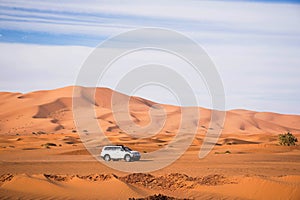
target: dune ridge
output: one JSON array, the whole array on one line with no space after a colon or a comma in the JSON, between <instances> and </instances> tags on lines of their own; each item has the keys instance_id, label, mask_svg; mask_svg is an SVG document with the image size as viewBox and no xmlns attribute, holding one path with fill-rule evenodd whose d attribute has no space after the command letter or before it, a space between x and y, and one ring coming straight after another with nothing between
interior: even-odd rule
<instances>
[{"instance_id":1,"label":"dune ridge","mask_svg":"<svg viewBox=\"0 0 300 200\"><path fill-rule=\"evenodd\" d=\"M38 91L25 94L16 93L0 92L0 134L30 134L33 132L43 131L49 133L66 133L76 129L73 121L72 108L72 97L73 87L68 87L45 91ZM286 115L274 113L259 112L243 110L232 110L226 112L226 118L222 134L263 134L267 133L276 134L291 130L294 134L300 134L300 115ZM95 99L95 109L99 123L108 132L121 132L113 118L113 114L111 110L111 99L114 91L107 88L96 88ZM142 126L147 125L150 121L148 113L150 107L157 103L138 97L131 97L130 104L130 112L133 121ZM166 110L168 119L160 133L176 133L178 130L178 125L180 121L180 107L168 105L160 105ZM204 133L207 129L211 113L210 109L198 108L201 116L199 123L198 133ZM84 104L93 104L92 99L92 89L88 88L80 87L80 94L76 97L80 97ZM117 93L118 95L127 96L122 94Z\"/></svg>"},{"instance_id":2,"label":"dune ridge","mask_svg":"<svg viewBox=\"0 0 300 200\"><path fill-rule=\"evenodd\" d=\"M280 199L284 198L289 199L297 199L300 194L300 176L289 176L273 177L269 178L256 176L237 176L230 179L222 175L214 174L202 177L192 177L185 174L176 173L159 176L155 176L151 174L138 173L136 174L129 174L125 176L119 176L112 174L93 174L84 176L74 175L40 174L35 175L19 174L15 175L7 174L1 175L0 198L4 197L20 198L24 199L37 198L49 199L56 198L67 198L78 199L82 198L91 199L97 198L98 199L106 198L115 199L123 198L121 199L146 199L148 195L154 199L166 198L173 199L192 199L193 196L200 199L211 198L218 198L221 193L225 199L254 199L265 198ZM260 187L267 188L278 188L278 190L260 190ZM288 191L289 196L280 191L282 190Z\"/></svg>"}]
</instances>

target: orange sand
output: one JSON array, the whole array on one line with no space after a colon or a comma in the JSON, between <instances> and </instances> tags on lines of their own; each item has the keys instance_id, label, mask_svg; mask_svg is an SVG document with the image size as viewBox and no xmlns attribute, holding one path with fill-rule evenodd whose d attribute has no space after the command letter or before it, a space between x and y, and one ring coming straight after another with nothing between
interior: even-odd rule
<instances>
[{"instance_id":1,"label":"orange sand","mask_svg":"<svg viewBox=\"0 0 300 200\"><path fill-rule=\"evenodd\" d=\"M201 117L197 134L191 146L183 156L170 166L151 173L153 183L148 183L148 179L144 181L145 174L138 174L133 178L141 181L137 182L124 178L128 174L113 170L95 159L86 151L77 134L72 115L72 86L48 91L39 91L26 94L2 92L0 98L0 198L45 199L61 198L80 199L86 198L93 199L127 199L132 197L139 198L157 194L162 194L179 198L210 199L300 199L300 146L289 147L277 146L277 135L286 131L290 131L300 139L300 116L242 110L234 110L226 112L226 119L223 132L212 152L204 159L198 159L198 153L209 124L211 111L203 108L199 108ZM162 130L155 136L141 139L132 137L119 129L114 120L111 110L111 99L112 91L108 89L97 88L95 107L98 121L105 133L112 142L127 145L137 150L149 152L160 148L169 142L177 132L180 121L180 108L175 106L163 105L167 113L166 123ZM147 125L150 121L148 112L153 102L136 97L132 97L130 102L131 116L134 122L142 126ZM133 169L151 164L151 159L143 158L140 162L126 163L122 161L113 164L127 165ZM84 89L81 94L86 97L86 104L91 103L89 91ZM94 178L108 175L109 179L105 180ZM46 148L45 143L53 143L57 145ZM59 175L67 178L63 180L54 179ZM159 181L163 181L162 186L158 186ZM186 180L185 175L192 178ZM173 185L163 185L169 182ZM230 154L224 153L230 150Z\"/></svg>"}]
</instances>

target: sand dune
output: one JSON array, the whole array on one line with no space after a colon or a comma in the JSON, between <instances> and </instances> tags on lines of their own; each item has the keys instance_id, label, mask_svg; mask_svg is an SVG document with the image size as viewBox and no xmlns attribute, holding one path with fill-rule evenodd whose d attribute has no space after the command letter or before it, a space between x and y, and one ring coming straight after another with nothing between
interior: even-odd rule
<instances>
[{"instance_id":1,"label":"sand dune","mask_svg":"<svg viewBox=\"0 0 300 200\"><path fill-rule=\"evenodd\" d=\"M22 174L14 176L10 175L2 176L0 191L0 198L6 197L28 199L33 198L54 199L52 198L93 199L117 199L140 198L160 193L164 195L179 198L195 197L201 199L221 197L228 199L296 199L300 196L300 176L269 177L269 178L254 176L249 177L240 176L229 179L221 175L214 174L202 177L193 177L183 174L168 174L161 176L156 176L149 174L131 174L119 177L112 174L94 174L85 176L75 175L60 175L48 174L30 175Z\"/></svg>"},{"instance_id":2,"label":"sand dune","mask_svg":"<svg viewBox=\"0 0 300 200\"><path fill-rule=\"evenodd\" d=\"M220 187L219 186L212 188L205 188L205 191L224 195L232 198L247 199L288 199L293 200L299 199L300 195L300 176L290 176L288 177L265 178L263 177L249 177L237 178L238 184L234 185L227 185Z\"/></svg>"},{"instance_id":3,"label":"sand dune","mask_svg":"<svg viewBox=\"0 0 300 200\"><path fill-rule=\"evenodd\" d=\"M32 132L43 131L49 133L57 133L68 132L75 129L72 113L72 97L73 87L67 87L54 90L44 91L39 91L26 94L4 92L0 94L0 134L29 134ZM300 134L300 116L294 115L284 115L273 113L261 113L252 111L238 110L234 110L226 112L226 119L224 127L223 134L259 134L270 133L274 134L281 133L285 131L290 131L296 134ZM95 110L98 116L99 123L107 128L116 126L111 109L111 100L113 91L106 88L97 88L95 95ZM130 110L132 120L139 125L144 126L150 123L148 111L155 103L138 97L130 97ZM175 133L177 132L180 119L180 108L175 106L161 105L166 111L168 117L162 132ZM199 122L199 132L205 132L208 126L211 112L205 108L200 108L200 112L201 118ZM84 88L78 95L80 95L84 104L93 104L93 90ZM116 94L122 98L127 99L126 95L118 93Z\"/></svg>"},{"instance_id":4,"label":"sand dune","mask_svg":"<svg viewBox=\"0 0 300 200\"><path fill-rule=\"evenodd\" d=\"M126 199L133 197L142 197L152 194L147 189L139 188L125 183L112 176L107 179L89 179L89 176L85 177L76 176L72 177L65 176L65 178L58 178L54 179L46 175L30 175L23 174L12 177L12 179L3 183L0 188L1 193L3 192L5 196L0 196L1 198L5 197L18 198L25 198L31 199L32 197L37 198L43 198L50 199L57 198L64 199L62 198L83 199L96 199L94 198L103 199L119 199L120 196ZM9 193L11 195L6 196Z\"/></svg>"},{"instance_id":5,"label":"sand dune","mask_svg":"<svg viewBox=\"0 0 300 200\"><path fill-rule=\"evenodd\" d=\"M95 160L83 145L73 120L72 101L73 87L66 87L53 90L38 91L25 94L18 93L0 92L0 172L0 199L67 199L82 199L88 196L92 199L101 199L156 198L159 194L175 198L206 199L300 199L300 145L288 147L278 145L278 134L290 131L299 138L300 134L300 116L242 110L235 110L227 111L224 127L216 145L207 157L203 159L198 158L199 151L207 131L212 130L209 126L212 111L205 108L196 108L200 115L200 121L193 121L193 116L188 116L190 120L182 130L183 134L179 136L178 141L185 142L192 136L191 126L198 125L197 132L188 150L173 164L150 174L127 174L113 170L102 163ZM112 143L126 145L142 153L142 161L134 163L127 163L123 161L111 163L116 165L120 164L137 171L148 165L153 163L153 158L147 157L148 153L162 148L170 143L176 135L180 127L182 109L178 106L166 105L159 105L154 102L137 97L129 97L106 88L96 88L95 101L93 97L93 88L75 87L79 89L75 97L79 101L78 105L82 107L87 106L93 107L95 111L95 117L105 134ZM166 116L165 122L157 134L140 138L137 129L130 128L132 122L145 129L146 133L153 131L153 127L149 126L153 122L158 124L162 121L160 113L153 113L156 118L151 119L149 113L153 107L164 109ZM129 98L130 120L123 118L126 113L118 109L118 105L112 105L111 99L115 94L123 105ZM120 114L122 123L129 126L129 133L122 129L116 122L112 107ZM97 133L88 124L81 130L83 134L90 135ZM89 138L88 142L99 146L103 142Z\"/></svg>"}]
</instances>

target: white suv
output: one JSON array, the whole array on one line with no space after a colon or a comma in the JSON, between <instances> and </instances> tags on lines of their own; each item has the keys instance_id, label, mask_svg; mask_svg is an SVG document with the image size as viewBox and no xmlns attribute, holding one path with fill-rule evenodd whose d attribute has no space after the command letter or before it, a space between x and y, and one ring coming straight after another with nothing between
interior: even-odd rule
<instances>
[{"instance_id":1,"label":"white suv","mask_svg":"<svg viewBox=\"0 0 300 200\"><path fill-rule=\"evenodd\" d=\"M140 153L137 151L133 151L129 148L122 145L118 145L116 146L104 146L102 149L100 156L106 161L115 160L119 160L123 159L127 162L140 160Z\"/></svg>"}]
</instances>

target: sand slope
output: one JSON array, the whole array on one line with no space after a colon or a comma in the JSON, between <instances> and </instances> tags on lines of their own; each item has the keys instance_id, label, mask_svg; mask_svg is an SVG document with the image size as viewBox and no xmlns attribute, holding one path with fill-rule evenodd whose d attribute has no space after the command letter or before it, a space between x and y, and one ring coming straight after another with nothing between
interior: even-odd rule
<instances>
[{"instance_id":1,"label":"sand slope","mask_svg":"<svg viewBox=\"0 0 300 200\"><path fill-rule=\"evenodd\" d=\"M203 177L192 177L179 173L162 176L154 176L150 174L130 174L126 176L120 177L113 175L107 175L103 174L83 176L73 175L49 175L43 174L30 176L25 174L17 175L10 179L3 182L0 188L0 198L15 198L30 199L34 198L43 199L63 199L67 198L78 199L117 199L140 198L160 193L166 195L179 198L214 199L275 199L286 199L297 200L300 196L300 176L267 177L262 177L254 176L250 177L240 176L229 179L221 175L211 175Z\"/></svg>"},{"instance_id":2,"label":"sand slope","mask_svg":"<svg viewBox=\"0 0 300 200\"><path fill-rule=\"evenodd\" d=\"M4 92L0 93L0 134L30 134L34 132L42 131L48 133L67 133L75 129L72 114L72 97L73 87L60 88L60 89L45 91L39 91L25 94ZM273 113L261 113L252 111L240 110L233 110L226 113L226 119L223 134L278 134L289 130L295 134L300 134L300 116L294 115L284 115ZM111 98L113 91L106 88L97 88L95 96L96 98L95 102L92 101L92 90L84 88L82 88L81 93L77 94L82 98L83 104L90 104L95 103L95 110L100 124L108 132L120 132L115 123L111 110ZM131 117L134 122L142 126L147 125L151 120L148 113L151 106L156 103L137 97L131 97L130 106ZM166 111L168 115L165 125L161 133L176 133L179 125L181 112L179 107L166 105L162 105ZM211 114L210 110L199 108L201 118L199 122L199 133L206 133Z\"/></svg>"},{"instance_id":3,"label":"sand slope","mask_svg":"<svg viewBox=\"0 0 300 200\"><path fill-rule=\"evenodd\" d=\"M27 199L36 198L45 198L49 199L58 198L63 199L67 198L78 199L119 199L121 196L123 199L127 199L131 197L142 197L152 194L147 189L139 188L129 184L123 182L112 176L107 180L90 180L89 177L84 177L78 178L77 176L67 179L54 179L47 177L43 174L30 176L25 174L15 176L9 181L4 182L0 188L0 198L8 197L15 198L29 198Z\"/></svg>"},{"instance_id":4,"label":"sand slope","mask_svg":"<svg viewBox=\"0 0 300 200\"><path fill-rule=\"evenodd\" d=\"M300 199L300 146L279 146L277 140L278 134L290 131L299 138L300 134L300 116L242 110L232 110L226 112L226 119L222 133L215 146L208 156L203 159L198 158L199 151L206 133L209 129L211 110L203 108L196 108L200 113L200 121L190 121L191 125L198 124L197 134L188 150L175 162L171 165L149 174L127 174L114 170L95 160L82 144L73 120L72 103L73 86L52 90L38 91L25 94L18 93L0 92L0 199L87 199L123 199L144 197L159 194L180 198L203 199ZM111 99L114 94L112 90L105 88L97 88L94 102L91 88L78 87L79 91L74 97L80 100L80 106L92 106L95 110L95 118L111 142L126 145L143 153L141 162L128 163L121 161L111 163L117 165L125 165L134 171L138 171L147 165L153 164L153 158L147 157L147 153L161 148L168 144L176 135L180 126L181 116L182 111L180 107L168 105L158 105L154 102L137 97L131 97L129 106L131 120L142 127L148 126L151 122L160 123L161 118L150 119L149 112L153 106L162 106L165 110L167 117L163 127L157 134L142 138L135 137L120 129L114 118L112 111ZM178 141L186 141L191 132L188 124ZM83 131L87 135L93 133L88 123ZM124 103L127 96L117 92L120 98L120 103ZM120 119L124 124L131 124L127 120ZM91 141L98 146L102 141ZM153 127L149 126L147 130L151 132Z\"/></svg>"}]
</instances>

